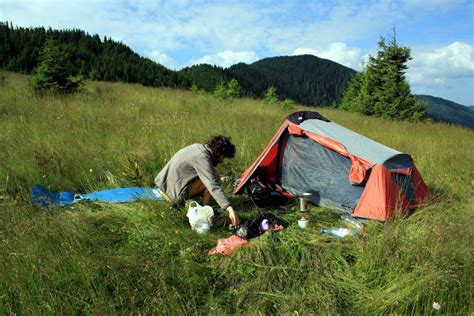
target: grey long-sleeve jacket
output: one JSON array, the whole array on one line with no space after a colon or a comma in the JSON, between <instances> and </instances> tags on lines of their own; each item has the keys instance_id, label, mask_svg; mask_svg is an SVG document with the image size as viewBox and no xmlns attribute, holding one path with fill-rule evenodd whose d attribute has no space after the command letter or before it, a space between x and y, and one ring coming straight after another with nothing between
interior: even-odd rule
<instances>
[{"instance_id":1,"label":"grey long-sleeve jacket","mask_svg":"<svg viewBox=\"0 0 474 316\"><path fill-rule=\"evenodd\" d=\"M172 199L182 201L186 199L188 195L188 191L192 183L199 177L212 196L221 208L226 208L231 204L225 195L222 188L218 173L213 164L213 160L211 152L204 144L193 144L178 151L165 166L160 172L155 179L155 184L162 190Z\"/></svg>"}]
</instances>

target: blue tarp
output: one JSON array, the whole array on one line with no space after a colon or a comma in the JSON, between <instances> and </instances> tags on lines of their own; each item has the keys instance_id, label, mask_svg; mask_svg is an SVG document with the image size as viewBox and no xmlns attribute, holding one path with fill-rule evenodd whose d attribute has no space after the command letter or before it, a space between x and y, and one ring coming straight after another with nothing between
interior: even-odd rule
<instances>
[{"instance_id":1,"label":"blue tarp","mask_svg":"<svg viewBox=\"0 0 474 316\"><path fill-rule=\"evenodd\" d=\"M32 190L32 202L36 205L49 208L63 207L69 205L82 201L117 203L121 203L145 200L153 200L164 201L163 194L159 188L144 188L140 187L120 188L111 189L82 194L67 192L51 192L44 185L36 184Z\"/></svg>"}]
</instances>

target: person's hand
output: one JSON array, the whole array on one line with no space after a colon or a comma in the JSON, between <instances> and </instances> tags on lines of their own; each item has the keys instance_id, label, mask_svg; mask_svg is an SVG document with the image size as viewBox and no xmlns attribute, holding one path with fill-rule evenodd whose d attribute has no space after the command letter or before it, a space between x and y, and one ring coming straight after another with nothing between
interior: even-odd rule
<instances>
[{"instance_id":1,"label":"person's hand","mask_svg":"<svg viewBox=\"0 0 474 316\"><path fill-rule=\"evenodd\" d=\"M233 206L228 206L226 210L227 210L229 214L229 218L231 222L231 223L235 228L239 223L239 219L236 213L232 207Z\"/></svg>"}]
</instances>

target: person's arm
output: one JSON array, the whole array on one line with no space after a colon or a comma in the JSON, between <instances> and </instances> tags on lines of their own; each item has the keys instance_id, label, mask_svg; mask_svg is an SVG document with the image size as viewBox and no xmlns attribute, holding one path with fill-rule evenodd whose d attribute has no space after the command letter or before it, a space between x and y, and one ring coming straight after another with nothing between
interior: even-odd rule
<instances>
[{"instance_id":1,"label":"person's arm","mask_svg":"<svg viewBox=\"0 0 474 316\"><path fill-rule=\"evenodd\" d=\"M225 209L228 213L229 218L233 226L237 226L239 223L239 219L235 211L231 205L224 192L222 188L220 179L216 169L212 165L212 161L208 159L204 158L205 159L197 159L193 162L193 166L198 176L205 186L212 197L214 198L221 208Z\"/></svg>"},{"instance_id":2,"label":"person's arm","mask_svg":"<svg viewBox=\"0 0 474 316\"><path fill-rule=\"evenodd\" d=\"M210 194L219 205L221 208L226 209L231 205L224 192L222 188L219 176L216 169L212 166L212 162L208 159L206 157L202 157L202 159L195 159L192 164L198 176L205 186Z\"/></svg>"},{"instance_id":3,"label":"person's arm","mask_svg":"<svg viewBox=\"0 0 474 316\"><path fill-rule=\"evenodd\" d=\"M228 211L229 217L230 220L232 225L235 227L239 224L239 219L237 215L232 206L229 206L225 209Z\"/></svg>"}]
</instances>

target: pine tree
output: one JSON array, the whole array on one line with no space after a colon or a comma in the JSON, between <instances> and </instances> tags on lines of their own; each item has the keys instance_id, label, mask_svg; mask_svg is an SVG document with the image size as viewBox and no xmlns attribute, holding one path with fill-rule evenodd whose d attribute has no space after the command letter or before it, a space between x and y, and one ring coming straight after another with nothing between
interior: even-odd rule
<instances>
[{"instance_id":1,"label":"pine tree","mask_svg":"<svg viewBox=\"0 0 474 316\"><path fill-rule=\"evenodd\" d=\"M199 93L199 88L193 81L193 84L191 86L191 91L196 94Z\"/></svg>"},{"instance_id":2,"label":"pine tree","mask_svg":"<svg viewBox=\"0 0 474 316\"><path fill-rule=\"evenodd\" d=\"M272 84L267 90L264 95L264 99L266 103L271 104L278 102L278 99L277 90Z\"/></svg>"},{"instance_id":3,"label":"pine tree","mask_svg":"<svg viewBox=\"0 0 474 316\"><path fill-rule=\"evenodd\" d=\"M286 98L286 99L281 102L280 102L282 106L285 110L290 110L294 109L295 102L292 100L288 98Z\"/></svg>"},{"instance_id":4,"label":"pine tree","mask_svg":"<svg viewBox=\"0 0 474 316\"><path fill-rule=\"evenodd\" d=\"M241 88L237 80L235 79L233 79L228 83L226 91L227 97L228 98L236 98L240 97L241 89Z\"/></svg>"},{"instance_id":5,"label":"pine tree","mask_svg":"<svg viewBox=\"0 0 474 316\"><path fill-rule=\"evenodd\" d=\"M226 99L227 97L226 88L226 84L222 81L220 81L216 86L214 92L213 91L214 96L219 98Z\"/></svg>"},{"instance_id":6,"label":"pine tree","mask_svg":"<svg viewBox=\"0 0 474 316\"><path fill-rule=\"evenodd\" d=\"M351 110L355 112L363 112L358 110L361 106L359 98L365 77L363 71L355 74L351 80L350 84L343 94L343 99L341 103L340 108L344 110Z\"/></svg>"},{"instance_id":7,"label":"pine tree","mask_svg":"<svg viewBox=\"0 0 474 316\"><path fill-rule=\"evenodd\" d=\"M391 38L387 44L385 38L382 37L378 43L378 51L376 57L370 56L369 61L363 72L356 74L353 78L351 83L345 92L341 108L352 111L374 116L404 120L419 120L425 117L427 105L419 101L411 94L409 85L405 77L405 71L409 68L406 64L411 58L410 48L397 45L396 32L394 28Z\"/></svg>"},{"instance_id":8,"label":"pine tree","mask_svg":"<svg viewBox=\"0 0 474 316\"><path fill-rule=\"evenodd\" d=\"M230 99L240 97L241 89L240 85L236 79L231 79L227 84L223 81L221 81L217 84L215 89L213 93L216 97L224 99Z\"/></svg>"},{"instance_id":9,"label":"pine tree","mask_svg":"<svg viewBox=\"0 0 474 316\"><path fill-rule=\"evenodd\" d=\"M40 62L38 66L34 71L34 74L32 78L32 85L35 90L48 90L54 92L71 92L76 91L82 84L82 79L72 77L70 70L70 58L66 49L51 38L46 41L46 42L40 54Z\"/></svg>"}]
</instances>

